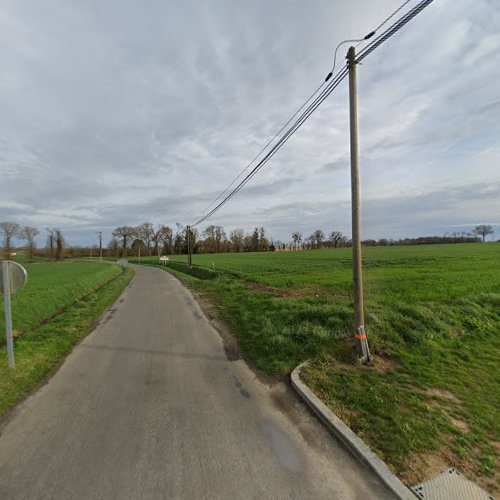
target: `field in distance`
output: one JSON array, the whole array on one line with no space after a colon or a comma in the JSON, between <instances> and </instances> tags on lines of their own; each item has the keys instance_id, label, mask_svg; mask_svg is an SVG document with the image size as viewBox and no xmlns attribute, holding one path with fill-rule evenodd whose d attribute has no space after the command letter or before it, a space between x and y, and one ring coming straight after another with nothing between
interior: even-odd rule
<instances>
[{"instance_id":1,"label":"field in distance","mask_svg":"<svg viewBox=\"0 0 500 500\"><path fill-rule=\"evenodd\" d=\"M500 244L469 244L364 248L366 324L370 345L377 358L371 367L358 367L353 346L353 316L351 250L347 249L257 253L194 255L192 271L186 267L186 256L170 256L169 269L216 305L220 315L232 328L247 359L258 368L278 377L287 374L301 361L310 358L315 360L302 376L319 396L359 434L404 481L412 484L451 465L458 467L493 493L498 492L497 463L500 443L500 371L497 366L500 352ZM157 264L158 258L143 258L141 263Z\"/></svg>"}]
</instances>

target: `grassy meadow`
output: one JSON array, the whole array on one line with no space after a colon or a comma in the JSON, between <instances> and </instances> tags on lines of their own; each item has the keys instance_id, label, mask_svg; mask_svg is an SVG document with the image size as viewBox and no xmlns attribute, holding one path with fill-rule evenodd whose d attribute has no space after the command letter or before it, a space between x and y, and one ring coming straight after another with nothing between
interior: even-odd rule
<instances>
[{"instance_id":1,"label":"grassy meadow","mask_svg":"<svg viewBox=\"0 0 500 500\"><path fill-rule=\"evenodd\" d=\"M0 306L0 326L1 330L0 355L0 416L4 414L50 374L71 350L73 346L91 330L96 319L115 301L134 273L131 269L123 269L116 265L81 262L66 262L24 264L28 273L28 281L24 288L11 296L13 327L16 335L15 346L16 367L12 370L7 367L3 302Z\"/></svg>"},{"instance_id":2,"label":"grassy meadow","mask_svg":"<svg viewBox=\"0 0 500 500\"><path fill-rule=\"evenodd\" d=\"M186 256L172 256L168 268L193 289L216 305L219 315L233 330L246 357L253 365L271 375L284 376L303 360L313 359L313 363L303 372L303 377L310 387L367 442L404 481L413 484L449 465L455 466L493 492L499 492L497 469L500 440L500 373L498 360L500 351L500 244L465 244L394 247L371 247L364 249L366 328L375 359L371 367L357 365L353 340L353 317L351 249L241 254L193 255L193 270L186 267ZM149 263L155 265L156 259L150 258Z\"/></svg>"}]
</instances>

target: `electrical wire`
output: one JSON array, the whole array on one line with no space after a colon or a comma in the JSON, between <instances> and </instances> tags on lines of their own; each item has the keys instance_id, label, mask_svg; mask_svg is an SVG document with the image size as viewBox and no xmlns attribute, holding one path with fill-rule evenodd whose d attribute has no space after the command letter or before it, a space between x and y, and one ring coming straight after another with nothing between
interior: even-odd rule
<instances>
[{"instance_id":1,"label":"electrical wire","mask_svg":"<svg viewBox=\"0 0 500 500\"><path fill-rule=\"evenodd\" d=\"M207 214L196 221L192 226L198 225L213 215L217 211L238 192L242 189L242 188L274 155L303 124L319 106L341 82L348 75L348 70L344 68L335 77L332 81L302 114L265 156L238 185L238 186Z\"/></svg>"},{"instance_id":2,"label":"electrical wire","mask_svg":"<svg viewBox=\"0 0 500 500\"><path fill-rule=\"evenodd\" d=\"M395 10L377 26L373 31L374 33L378 32L381 27L382 27L389 21L405 7L408 3L412 1L413 0L406 0L402 5Z\"/></svg>"},{"instance_id":3,"label":"electrical wire","mask_svg":"<svg viewBox=\"0 0 500 500\"><path fill-rule=\"evenodd\" d=\"M201 217L201 215L211 208L215 204L235 183L254 163L268 147L281 133L292 121L321 89L327 81L325 79L316 89L302 105L291 117L280 129L265 145L259 152L250 162L238 175L225 189L221 194L210 203L200 214L197 218Z\"/></svg>"},{"instance_id":4,"label":"electrical wire","mask_svg":"<svg viewBox=\"0 0 500 500\"><path fill-rule=\"evenodd\" d=\"M391 19L405 7L411 0L406 0L388 16L375 28L362 38L358 39L347 39L340 42L337 46L334 52L334 56L333 65L331 72L327 76L325 81L328 81L335 69L338 49L345 43L357 43L356 48L362 43L370 39Z\"/></svg>"},{"instance_id":5,"label":"electrical wire","mask_svg":"<svg viewBox=\"0 0 500 500\"><path fill-rule=\"evenodd\" d=\"M303 124L345 78L348 74L348 70L345 66L321 92L271 149L232 191L210 211L193 223L192 227L196 226L208 219L241 190L244 186L274 155ZM362 49L356 59L357 64L391 37L425 8L435 0L423 0L404 15L374 40ZM295 117L332 77L333 70L327 76L325 80L299 109L266 145L252 161L238 176L219 197L214 200L210 206L220 199L236 181L253 163ZM378 29L395 16L411 0L408 0L389 16L374 30L364 37L363 41L373 37ZM336 60L336 53L340 45L347 42L353 42L357 40L345 40L337 46L334 59L334 67Z\"/></svg>"},{"instance_id":6,"label":"electrical wire","mask_svg":"<svg viewBox=\"0 0 500 500\"><path fill-rule=\"evenodd\" d=\"M414 7L369 44L361 50L356 59L357 64L360 62L383 43L391 37L424 9L430 5L435 0L423 0Z\"/></svg>"}]
</instances>

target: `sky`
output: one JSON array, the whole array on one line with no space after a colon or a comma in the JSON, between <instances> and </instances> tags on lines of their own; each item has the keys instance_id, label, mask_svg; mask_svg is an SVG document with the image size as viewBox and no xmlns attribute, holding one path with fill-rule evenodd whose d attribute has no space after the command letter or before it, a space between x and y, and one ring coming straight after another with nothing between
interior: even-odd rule
<instances>
[{"instance_id":1,"label":"sky","mask_svg":"<svg viewBox=\"0 0 500 500\"><path fill-rule=\"evenodd\" d=\"M149 222L171 225L193 223L309 96L331 69L334 49L342 39L363 37L401 4L403 0L210 0L162 1L102 0L3 0L0 11L0 219L38 228L61 227L69 244L97 243L96 231L103 231L107 242L114 227ZM363 238L400 238L468 231L478 224L491 224L500 232L500 11L494 0L437 0L358 66L358 99ZM350 237L350 182L348 85L346 80L246 187L199 229L215 223L227 229L264 227L274 240L290 241L292 231L301 231L305 237L318 228L328 233L337 229ZM339 64L345 64L346 44L339 50Z\"/></svg>"}]
</instances>

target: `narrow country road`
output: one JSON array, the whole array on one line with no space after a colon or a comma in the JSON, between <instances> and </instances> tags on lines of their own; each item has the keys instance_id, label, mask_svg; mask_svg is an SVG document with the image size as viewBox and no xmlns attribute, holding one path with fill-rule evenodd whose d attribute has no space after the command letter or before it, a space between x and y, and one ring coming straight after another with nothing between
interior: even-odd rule
<instances>
[{"instance_id":1,"label":"narrow country road","mask_svg":"<svg viewBox=\"0 0 500 500\"><path fill-rule=\"evenodd\" d=\"M1 500L36 499L235 499L239 498L258 499L352 499L391 498L377 479L359 464L330 436L284 383L272 384L259 381L243 360L228 361L221 339L190 294L175 278L160 269L136 267L136 275L118 301L105 315L96 329L76 348L49 382L15 409L3 425L0 440L0 496Z\"/></svg>"}]
</instances>

